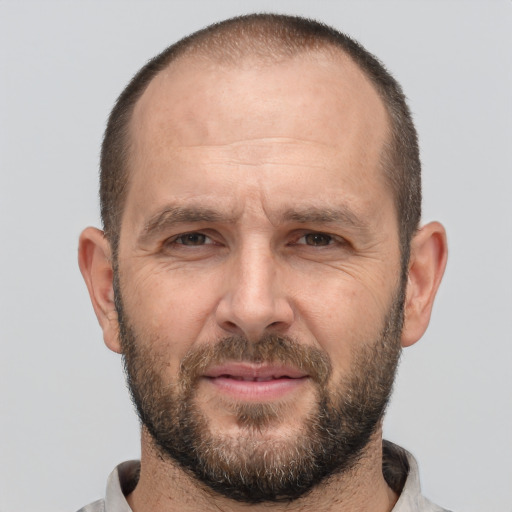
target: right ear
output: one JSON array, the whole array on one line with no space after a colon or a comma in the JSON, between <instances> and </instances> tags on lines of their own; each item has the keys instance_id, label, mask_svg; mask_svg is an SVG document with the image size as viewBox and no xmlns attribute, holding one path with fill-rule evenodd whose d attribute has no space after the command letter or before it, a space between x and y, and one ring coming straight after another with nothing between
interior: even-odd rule
<instances>
[{"instance_id":1,"label":"right ear","mask_svg":"<svg viewBox=\"0 0 512 512\"><path fill-rule=\"evenodd\" d=\"M113 279L113 271L110 245L102 231L88 226L81 234L79 240L78 261L81 272L87 286L93 307L102 330L105 343L113 352L121 353L118 318L114 300Z\"/></svg>"}]
</instances>

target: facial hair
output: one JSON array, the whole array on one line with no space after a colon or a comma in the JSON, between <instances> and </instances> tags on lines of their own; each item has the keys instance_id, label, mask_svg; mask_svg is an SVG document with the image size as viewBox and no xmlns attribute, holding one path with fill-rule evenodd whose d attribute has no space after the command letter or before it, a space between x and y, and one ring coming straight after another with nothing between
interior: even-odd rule
<instances>
[{"instance_id":1,"label":"facial hair","mask_svg":"<svg viewBox=\"0 0 512 512\"><path fill-rule=\"evenodd\" d=\"M403 288L393 301L378 338L369 344L363 340L354 353L351 371L336 382L331 382L332 364L328 355L315 347L307 346L287 336L267 334L254 343L242 336L228 337L191 349L182 360L176 380L170 383L163 379L166 362L159 359L151 348L156 341L149 336L145 339L132 328L123 308L119 287L115 286L122 350L128 385L141 422L151 436L162 458L179 466L207 487L228 498L247 503L280 502L296 500L330 477L348 472L356 465L381 420L390 397L400 354L400 337L403 321ZM242 361L252 363L281 363L293 366L308 374L314 386L316 402L307 415L300 430L288 439L269 439L263 433L275 423L285 421L293 412L288 405L269 403L234 403L232 411L242 432L237 436L213 433L196 400L198 381L209 366L229 361Z\"/></svg>"}]
</instances>

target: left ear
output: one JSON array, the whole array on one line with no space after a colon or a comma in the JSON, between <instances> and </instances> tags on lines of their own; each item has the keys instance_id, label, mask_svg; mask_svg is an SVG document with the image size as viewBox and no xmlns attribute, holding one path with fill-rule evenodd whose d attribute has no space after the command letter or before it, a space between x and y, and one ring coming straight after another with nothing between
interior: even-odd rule
<instances>
[{"instance_id":1,"label":"left ear","mask_svg":"<svg viewBox=\"0 0 512 512\"><path fill-rule=\"evenodd\" d=\"M407 347L419 340L428 326L435 296L444 273L447 259L447 248L446 233L444 228L439 222L431 222L420 229L412 239L408 278L406 292L404 325L401 338L402 346Z\"/></svg>"}]
</instances>

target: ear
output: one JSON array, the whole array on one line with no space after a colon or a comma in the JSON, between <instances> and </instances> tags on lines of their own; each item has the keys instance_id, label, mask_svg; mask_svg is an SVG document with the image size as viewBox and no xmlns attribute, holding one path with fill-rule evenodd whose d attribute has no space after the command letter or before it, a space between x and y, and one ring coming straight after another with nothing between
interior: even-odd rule
<instances>
[{"instance_id":1,"label":"ear","mask_svg":"<svg viewBox=\"0 0 512 512\"><path fill-rule=\"evenodd\" d=\"M114 302L113 279L113 272L110 245L102 231L95 228L89 227L81 233L79 241L78 261L81 272L87 286L93 307L102 330L105 343L114 352L121 353L117 313Z\"/></svg>"},{"instance_id":2,"label":"ear","mask_svg":"<svg viewBox=\"0 0 512 512\"><path fill-rule=\"evenodd\" d=\"M432 222L422 227L413 238L411 245L411 251L405 303L405 317L401 340L404 347L410 346L420 339L428 326L435 296L444 273L447 259L447 245L445 229L439 222Z\"/></svg>"}]
</instances>

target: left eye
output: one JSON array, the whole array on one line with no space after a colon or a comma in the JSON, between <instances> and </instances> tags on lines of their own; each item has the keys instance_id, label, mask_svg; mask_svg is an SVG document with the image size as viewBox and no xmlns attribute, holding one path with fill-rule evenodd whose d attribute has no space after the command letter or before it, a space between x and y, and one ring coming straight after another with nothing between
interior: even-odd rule
<instances>
[{"instance_id":1,"label":"left eye","mask_svg":"<svg viewBox=\"0 0 512 512\"><path fill-rule=\"evenodd\" d=\"M333 241L333 236L322 233L308 233L300 238L297 243L302 243L306 245L313 246L325 246L330 245Z\"/></svg>"},{"instance_id":2,"label":"left eye","mask_svg":"<svg viewBox=\"0 0 512 512\"><path fill-rule=\"evenodd\" d=\"M177 237L175 240L175 244L190 246L196 246L203 245L209 243L210 239L205 235L201 233L187 233Z\"/></svg>"}]
</instances>

